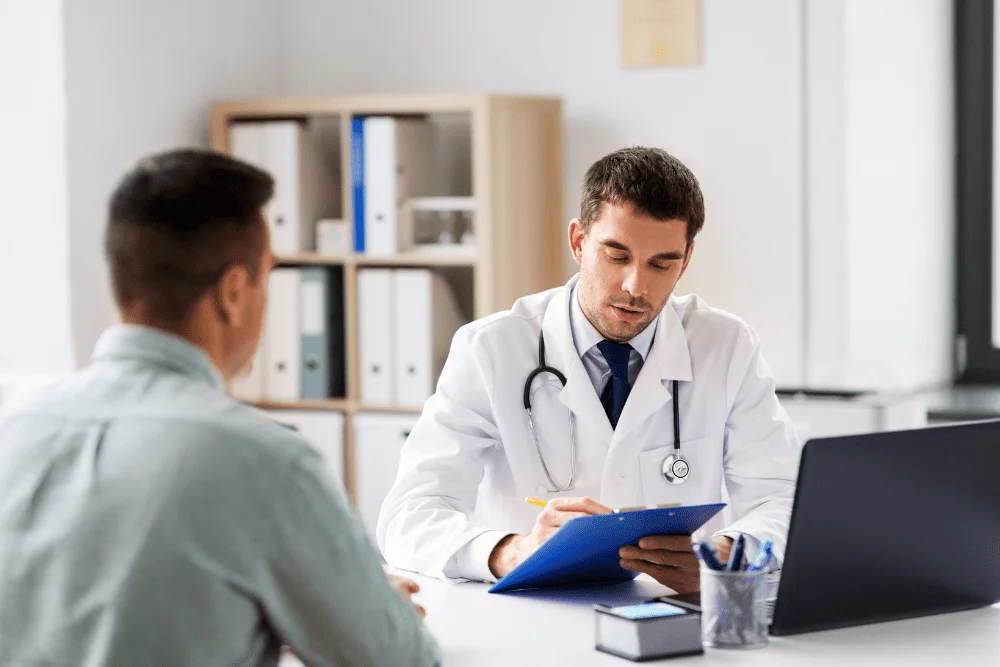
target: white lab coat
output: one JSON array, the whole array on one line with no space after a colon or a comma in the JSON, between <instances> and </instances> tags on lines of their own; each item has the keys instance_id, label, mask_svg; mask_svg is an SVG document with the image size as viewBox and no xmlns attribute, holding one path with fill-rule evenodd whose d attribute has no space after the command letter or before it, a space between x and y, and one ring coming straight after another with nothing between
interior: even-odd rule
<instances>
[{"instance_id":1,"label":"white lab coat","mask_svg":"<svg viewBox=\"0 0 1000 667\"><path fill-rule=\"evenodd\" d=\"M678 502L685 504L718 503L727 487L732 522L724 527L721 513L705 527L731 536L743 532L761 541L771 539L779 562L783 557L800 450L791 422L775 396L774 383L754 331L737 317L710 307L697 296L672 297L660 315L652 348L632 388L616 429L612 428L572 339L568 306L576 276L566 286L517 300L512 309L468 324L457 333L437 387L402 450L398 476L382 508L376 531L379 545L389 565L442 578L493 580L486 563L494 545L508 533L528 534L540 509L524 502L525 497L590 496L611 507ZM570 417L576 419L577 471L574 491L549 494L523 405L523 385L528 375L538 364L539 331L545 338L547 363L566 374L565 388L549 373L534 380L531 395L535 424L546 461L556 483L564 486L570 475ZM661 461L674 450L671 382L679 380L681 451L692 467L686 483L670 485L661 475Z\"/></svg>"}]
</instances>

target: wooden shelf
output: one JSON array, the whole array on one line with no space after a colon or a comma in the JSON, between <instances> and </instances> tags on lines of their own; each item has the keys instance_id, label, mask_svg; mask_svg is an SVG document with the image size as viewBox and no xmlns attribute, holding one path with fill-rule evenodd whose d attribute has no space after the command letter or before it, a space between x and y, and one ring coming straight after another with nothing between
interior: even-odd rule
<instances>
[{"instance_id":1,"label":"wooden shelf","mask_svg":"<svg viewBox=\"0 0 1000 667\"><path fill-rule=\"evenodd\" d=\"M306 252L297 254L281 256L277 258L280 265L299 265L303 264L316 265L355 266L402 266L406 267L475 266L477 259L476 255L457 252L453 254L405 253L392 256L340 255L324 255L316 253Z\"/></svg>"},{"instance_id":2,"label":"wooden shelf","mask_svg":"<svg viewBox=\"0 0 1000 667\"><path fill-rule=\"evenodd\" d=\"M261 409L272 410L325 410L349 413L360 412L374 412L408 414L420 414L423 406L401 405L388 405L362 404L352 400L344 399L326 399L321 400L277 401L271 400L253 401L248 403Z\"/></svg>"},{"instance_id":3,"label":"wooden shelf","mask_svg":"<svg viewBox=\"0 0 1000 667\"><path fill-rule=\"evenodd\" d=\"M423 411L423 406L387 405L364 405L358 404L351 407L353 412L377 412L390 413L413 414L419 414Z\"/></svg>"},{"instance_id":4,"label":"wooden shelf","mask_svg":"<svg viewBox=\"0 0 1000 667\"><path fill-rule=\"evenodd\" d=\"M474 266L477 260L476 256L470 253L457 252L451 253L434 254L430 253L405 253L386 257L358 255L352 259L359 266L413 266L417 267L438 266Z\"/></svg>"},{"instance_id":5,"label":"wooden shelf","mask_svg":"<svg viewBox=\"0 0 1000 667\"><path fill-rule=\"evenodd\" d=\"M278 263L282 265L308 264L319 265L346 265L352 263L354 257L346 255L327 255L311 252L304 252L292 255L285 255L277 257Z\"/></svg>"},{"instance_id":6,"label":"wooden shelf","mask_svg":"<svg viewBox=\"0 0 1000 667\"><path fill-rule=\"evenodd\" d=\"M461 93L399 94L394 93L290 98L246 99L220 101L212 106L212 119L262 119L303 118L311 116L334 116L356 114L366 115L375 114L425 115L429 113L482 112L493 106L517 104L531 104L559 109L560 105L558 98L546 97L525 98L520 96Z\"/></svg>"},{"instance_id":7,"label":"wooden shelf","mask_svg":"<svg viewBox=\"0 0 1000 667\"><path fill-rule=\"evenodd\" d=\"M345 399L327 399L323 400L276 401L272 400L254 401L250 404L262 409L314 410L348 411L349 402Z\"/></svg>"}]
</instances>

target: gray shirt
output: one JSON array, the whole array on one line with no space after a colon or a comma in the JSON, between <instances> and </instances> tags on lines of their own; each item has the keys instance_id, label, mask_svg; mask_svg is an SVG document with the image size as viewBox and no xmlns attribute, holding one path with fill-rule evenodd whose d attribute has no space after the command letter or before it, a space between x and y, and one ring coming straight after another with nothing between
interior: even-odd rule
<instances>
[{"instance_id":1,"label":"gray shirt","mask_svg":"<svg viewBox=\"0 0 1000 667\"><path fill-rule=\"evenodd\" d=\"M301 438L254 409L228 399L218 373L201 350L179 338L147 328L120 325L107 331L98 343L91 366L39 396L8 405L0 417L0 665L110 667L205 665L224 667L276 666L281 644L288 644L307 665L430 665L440 663L439 650L413 609L393 591L339 483L333 480L319 455Z\"/></svg>"}]
</instances>

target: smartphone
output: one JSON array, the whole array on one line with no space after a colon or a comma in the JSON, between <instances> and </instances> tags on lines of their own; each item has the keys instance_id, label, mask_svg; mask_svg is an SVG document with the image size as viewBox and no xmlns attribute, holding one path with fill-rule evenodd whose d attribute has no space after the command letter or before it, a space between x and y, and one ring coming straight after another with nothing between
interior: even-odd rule
<instances>
[{"instance_id":1,"label":"smartphone","mask_svg":"<svg viewBox=\"0 0 1000 667\"><path fill-rule=\"evenodd\" d=\"M620 617L632 620L640 620L647 619L681 615L689 612L684 608L663 602L649 602L640 604L616 607L609 609L610 613Z\"/></svg>"}]
</instances>

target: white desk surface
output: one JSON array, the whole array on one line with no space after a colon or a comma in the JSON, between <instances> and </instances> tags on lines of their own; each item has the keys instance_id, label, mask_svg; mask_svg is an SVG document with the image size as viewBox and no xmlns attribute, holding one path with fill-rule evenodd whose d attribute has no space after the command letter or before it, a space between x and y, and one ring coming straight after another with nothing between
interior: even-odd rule
<instances>
[{"instance_id":1,"label":"white desk surface","mask_svg":"<svg viewBox=\"0 0 1000 667\"><path fill-rule=\"evenodd\" d=\"M445 667L528 667L532 666L623 667L632 663L594 650L594 604L616 605L638 603L671 591L644 576L633 582L560 593L544 592L496 595L487 594L488 585L468 583L452 584L399 572L417 581L422 589L414 599L427 608L426 624L442 646ZM705 655L649 662L643 664L760 667L809 667L830 665L840 667L952 665L1000 666L1000 605L983 609L859 627L771 639L768 647L752 650L706 649ZM297 664L283 661L282 667Z\"/></svg>"},{"instance_id":2,"label":"white desk surface","mask_svg":"<svg viewBox=\"0 0 1000 667\"><path fill-rule=\"evenodd\" d=\"M524 667L531 665L611 666L622 667L632 663L594 650L594 604L634 604L672 591L643 576L631 583L605 586L568 593L532 593L489 595L485 584L450 584L422 577L414 577L422 587L416 598L427 610L427 626L442 645L445 665ZM707 649L704 656L657 661L646 664L699 665L793 666L834 665L841 667L860 667L870 665L949 665L953 664L1000 665L1000 605L985 609L787 637L772 637L768 647L754 650Z\"/></svg>"}]
</instances>

